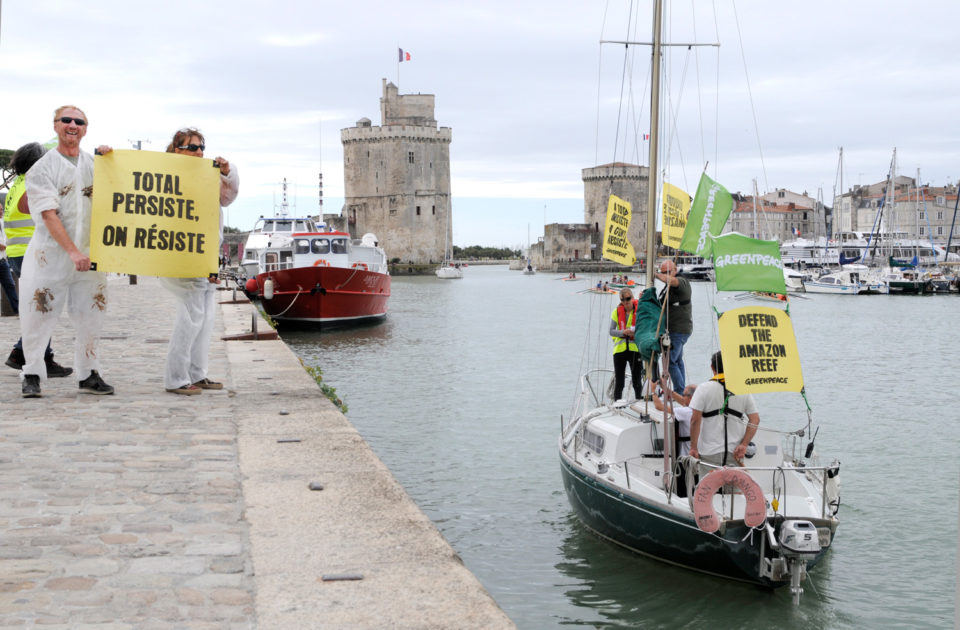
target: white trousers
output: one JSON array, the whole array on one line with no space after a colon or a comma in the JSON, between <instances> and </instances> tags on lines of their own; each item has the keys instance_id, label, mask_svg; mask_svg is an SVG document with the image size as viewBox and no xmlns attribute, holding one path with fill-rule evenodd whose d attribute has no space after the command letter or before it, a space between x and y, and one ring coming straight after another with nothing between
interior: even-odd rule
<instances>
[{"instance_id":1,"label":"white trousers","mask_svg":"<svg viewBox=\"0 0 960 630\"><path fill-rule=\"evenodd\" d=\"M20 287L21 295L20 318L23 351L25 359L22 374L39 375L44 380L47 376L44 353L64 307L68 308L75 331L74 371L79 382L86 379L93 370L101 371L99 356L99 341L107 304L107 286L104 274L93 272L71 274L69 279L60 278L55 280L38 273L24 273Z\"/></svg>"},{"instance_id":2,"label":"white trousers","mask_svg":"<svg viewBox=\"0 0 960 630\"><path fill-rule=\"evenodd\" d=\"M215 294L217 285L204 278L161 278L161 283L177 299L177 310L174 326L169 343L164 378L164 388L174 389L197 382L207 377L209 360L209 346L215 315Z\"/></svg>"}]
</instances>

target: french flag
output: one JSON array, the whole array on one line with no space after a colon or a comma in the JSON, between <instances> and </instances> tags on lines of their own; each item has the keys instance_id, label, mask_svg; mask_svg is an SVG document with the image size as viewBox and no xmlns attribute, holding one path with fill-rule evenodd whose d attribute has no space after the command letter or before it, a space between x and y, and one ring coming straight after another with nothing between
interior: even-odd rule
<instances>
[{"instance_id":1,"label":"french flag","mask_svg":"<svg viewBox=\"0 0 960 630\"><path fill-rule=\"evenodd\" d=\"M407 61L411 61L411 55L409 52L405 52L402 48L398 48L399 53L398 58L399 62Z\"/></svg>"}]
</instances>

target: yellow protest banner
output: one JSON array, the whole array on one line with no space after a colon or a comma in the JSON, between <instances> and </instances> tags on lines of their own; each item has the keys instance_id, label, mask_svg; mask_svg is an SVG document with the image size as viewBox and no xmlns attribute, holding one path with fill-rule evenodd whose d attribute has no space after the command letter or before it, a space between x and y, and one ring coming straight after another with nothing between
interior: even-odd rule
<instances>
[{"instance_id":1,"label":"yellow protest banner","mask_svg":"<svg viewBox=\"0 0 960 630\"><path fill-rule=\"evenodd\" d=\"M171 277L205 277L218 273L219 241L219 172L212 160L171 153L125 150L115 150L103 156L95 156L90 245L90 257L98 271Z\"/></svg>"},{"instance_id":2,"label":"yellow protest banner","mask_svg":"<svg viewBox=\"0 0 960 630\"><path fill-rule=\"evenodd\" d=\"M792 322L786 312L772 307L750 306L723 312L718 321L718 327L726 387L734 394L758 393L780 391L802 391L803 379Z\"/></svg>"},{"instance_id":3,"label":"yellow protest banner","mask_svg":"<svg viewBox=\"0 0 960 630\"><path fill-rule=\"evenodd\" d=\"M679 248L686 225L691 203L690 196L680 188L664 182L662 194L662 240L663 244L673 248Z\"/></svg>"},{"instance_id":4,"label":"yellow protest banner","mask_svg":"<svg viewBox=\"0 0 960 630\"><path fill-rule=\"evenodd\" d=\"M626 266L633 265L636 259L634 250L628 239L628 231L632 216L630 203L611 194L608 203L608 208L603 241L603 257Z\"/></svg>"}]
</instances>

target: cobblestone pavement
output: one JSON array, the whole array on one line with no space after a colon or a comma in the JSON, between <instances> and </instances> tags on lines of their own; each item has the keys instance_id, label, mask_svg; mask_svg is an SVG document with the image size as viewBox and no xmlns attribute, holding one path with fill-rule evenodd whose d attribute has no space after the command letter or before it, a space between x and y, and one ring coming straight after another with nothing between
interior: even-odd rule
<instances>
[{"instance_id":1,"label":"cobblestone pavement","mask_svg":"<svg viewBox=\"0 0 960 630\"><path fill-rule=\"evenodd\" d=\"M42 399L23 399L18 371L0 365L0 571L0 626L59 628L256 628L253 581L248 552L248 524L244 521L235 425L227 389L192 397L178 396L163 391L162 373L174 312L172 301L154 279L144 278L131 287L127 278L113 277L110 282L110 300L101 351L104 380L116 388L115 396L80 395L75 377L45 380ZM57 361L73 365L72 324L65 314L53 338ZM212 343L210 378L230 382L223 343ZM3 359L19 335L19 320L14 316L0 318ZM219 319L213 336L218 340L223 326Z\"/></svg>"}]
</instances>

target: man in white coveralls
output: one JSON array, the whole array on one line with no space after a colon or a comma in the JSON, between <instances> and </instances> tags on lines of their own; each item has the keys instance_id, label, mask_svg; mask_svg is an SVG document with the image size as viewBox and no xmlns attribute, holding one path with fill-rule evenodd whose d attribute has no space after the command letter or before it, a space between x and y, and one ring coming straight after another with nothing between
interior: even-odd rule
<instances>
[{"instance_id":1,"label":"man in white coveralls","mask_svg":"<svg viewBox=\"0 0 960 630\"><path fill-rule=\"evenodd\" d=\"M100 377L99 339L107 303L105 274L92 270L89 254L92 185L94 168L92 156L80 150L79 144L87 131L87 118L83 111L71 104L55 110L54 124L59 146L38 160L26 175L26 189L36 228L23 261L23 273L20 281L21 299L20 316L25 362L23 368L22 393L23 397L40 397L40 382L47 377L44 352L64 306L68 304L76 335L74 366L79 383L80 392L101 395L115 393ZM111 152L111 147L103 146L97 148L100 154Z\"/></svg>"}]
</instances>

